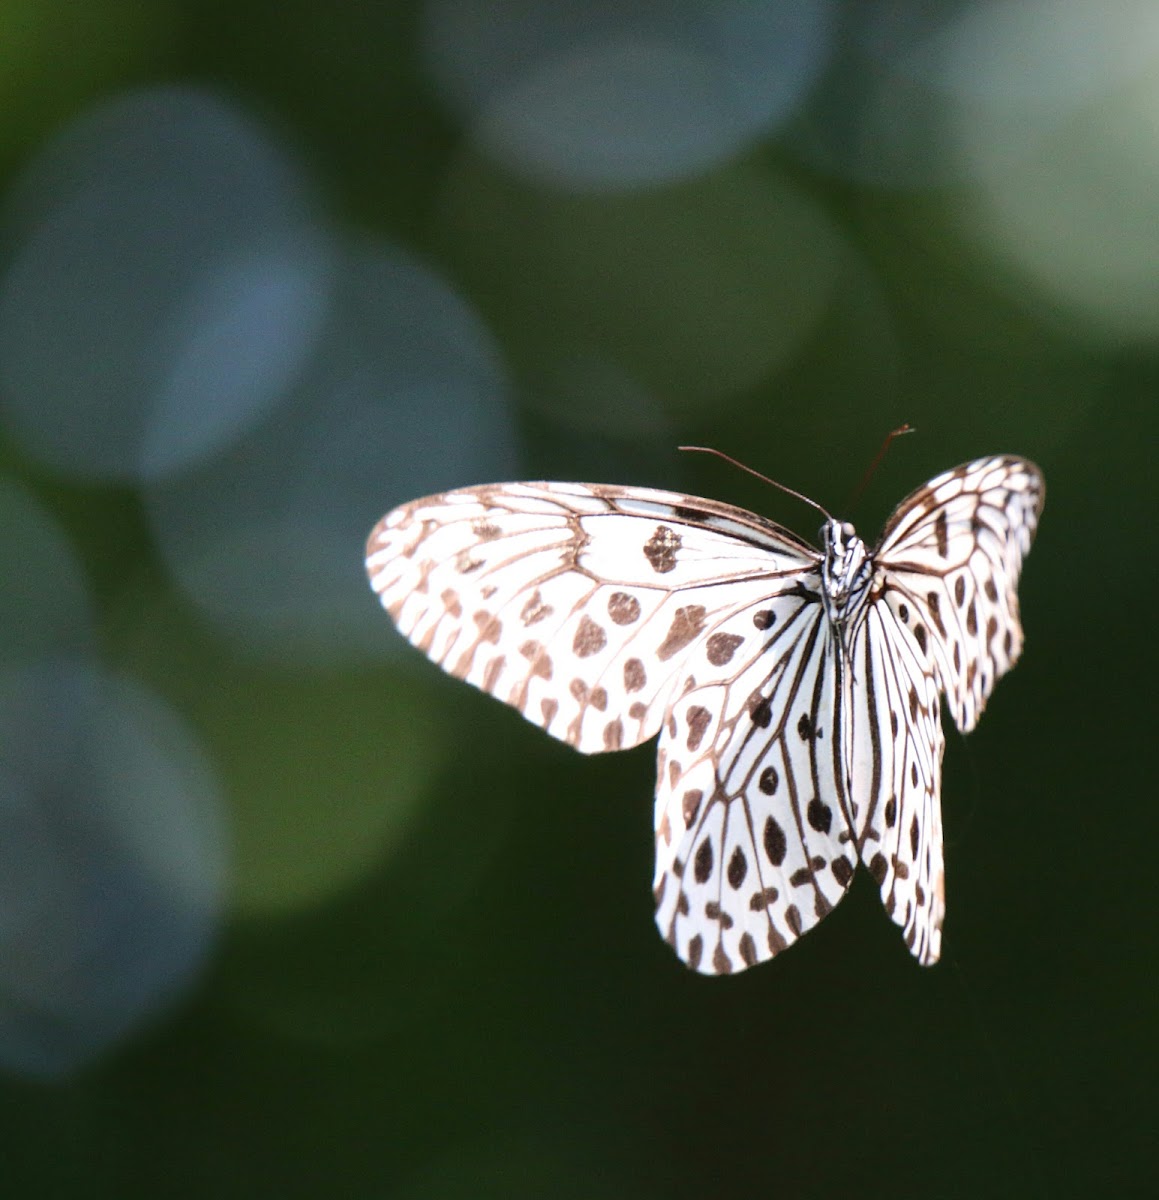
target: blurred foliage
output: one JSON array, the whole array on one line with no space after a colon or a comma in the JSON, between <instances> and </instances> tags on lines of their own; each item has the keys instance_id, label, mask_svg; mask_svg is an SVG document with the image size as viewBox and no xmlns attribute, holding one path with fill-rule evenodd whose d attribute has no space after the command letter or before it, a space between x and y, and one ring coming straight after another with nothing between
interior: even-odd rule
<instances>
[{"instance_id":1,"label":"blurred foliage","mask_svg":"<svg viewBox=\"0 0 1159 1200\"><path fill-rule=\"evenodd\" d=\"M868 179L822 156L816 138L841 57L790 122L702 173L646 188L580 192L520 174L473 142L471 123L441 96L420 50L425 6L369 0L169 0L156 6L86 2L23 0L0 11L0 148L11 185L63 124L143 83L203 86L260 122L302 159L335 230L385 239L425 263L473 306L499 346L512 385L512 438L524 476L646 483L729 499L812 536L814 515L716 462L676 454L681 441L717 445L836 509L852 492L886 431L907 419L919 432L894 447L851 517L869 539L901 495L938 471L983 452L1018 452L1039 462L1049 483L1045 517L1020 590L1028 648L969 740L950 734L945 766L948 916L943 964L918 969L864 877L816 932L774 963L729 979L695 978L676 961L651 924L652 748L585 760L408 654L327 661L246 647L181 596L165 562L147 487L65 477L4 434L0 467L38 499L71 542L93 594L99 647L110 667L148 682L200 737L218 766L235 837L233 899L199 985L79 1070L51 1081L0 1077L0 1184L6 1196L722 1197L1133 1195L1153 1187L1159 895L1140 856L1158 833L1147 761L1157 710L1150 605L1155 579L1157 340L1111 335L1094 315L1037 291L1010 256L966 235L974 181ZM406 481L442 469L435 450L384 438L365 449L381 461L382 503L364 516L367 531ZM436 421L431 440L456 441L454 418ZM852 4L833 9L836 30L858 24ZM240 494L220 493L219 520L228 523ZM18 576L25 556L10 545L6 572Z\"/></svg>"}]
</instances>

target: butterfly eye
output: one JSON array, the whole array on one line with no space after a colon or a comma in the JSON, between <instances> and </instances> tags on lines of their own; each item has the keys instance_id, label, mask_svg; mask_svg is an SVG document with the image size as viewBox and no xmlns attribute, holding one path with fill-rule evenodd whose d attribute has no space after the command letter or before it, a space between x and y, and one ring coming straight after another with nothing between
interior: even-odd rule
<instances>
[{"instance_id":1,"label":"butterfly eye","mask_svg":"<svg viewBox=\"0 0 1159 1200\"><path fill-rule=\"evenodd\" d=\"M851 522L846 521L841 523L841 532L843 539L847 541L853 539L855 536L855 529Z\"/></svg>"}]
</instances>

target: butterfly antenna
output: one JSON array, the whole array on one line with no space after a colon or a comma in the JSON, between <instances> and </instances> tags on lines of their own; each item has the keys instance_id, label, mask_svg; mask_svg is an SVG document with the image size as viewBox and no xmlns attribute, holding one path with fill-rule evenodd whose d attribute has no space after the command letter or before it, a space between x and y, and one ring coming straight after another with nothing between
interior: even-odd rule
<instances>
[{"instance_id":1,"label":"butterfly antenna","mask_svg":"<svg viewBox=\"0 0 1159 1200\"><path fill-rule=\"evenodd\" d=\"M847 502L845 511L850 512L864 493L870 481L880 464L894 439L902 435L917 432L914 428L907 423L903 423L900 427L894 429L888 434L857 487L852 494Z\"/></svg>"},{"instance_id":2,"label":"butterfly antenna","mask_svg":"<svg viewBox=\"0 0 1159 1200\"><path fill-rule=\"evenodd\" d=\"M790 487L771 478L717 449L703 446L680 445L678 450L688 452L697 452L713 455L743 471L816 509L828 520L833 519L825 508L815 501Z\"/></svg>"}]
</instances>

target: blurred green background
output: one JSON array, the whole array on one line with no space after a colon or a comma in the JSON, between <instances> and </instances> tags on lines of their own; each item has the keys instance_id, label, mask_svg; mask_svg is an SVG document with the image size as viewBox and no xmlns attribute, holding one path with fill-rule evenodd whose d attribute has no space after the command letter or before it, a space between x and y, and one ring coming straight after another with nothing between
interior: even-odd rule
<instances>
[{"instance_id":1,"label":"blurred green background","mask_svg":"<svg viewBox=\"0 0 1159 1200\"><path fill-rule=\"evenodd\" d=\"M1148 0L924 3L385 0L3 0L0 20L0 1182L4 1196L374 1197L1071 1196L1149 1194L1154 1185L1157 1057L1153 623L1159 314L1159 10ZM944 772L948 913L941 965L916 967L865 877L817 931L775 962L729 979L692 976L655 934L651 897L653 749L584 759L432 667L397 638L364 581L362 542L393 504L450 486L521 477L648 484L728 499L813 536L816 514L718 463L676 453L684 441L726 450L854 520L869 541L900 497L937 472L984 452L1020 452L1045 469L1046 514L1021 587L1027 651L968 740L950 731ZM886 432L905 420L919 431L895 446L852 512L843 507Z\"/></svg>"}]
</instances>

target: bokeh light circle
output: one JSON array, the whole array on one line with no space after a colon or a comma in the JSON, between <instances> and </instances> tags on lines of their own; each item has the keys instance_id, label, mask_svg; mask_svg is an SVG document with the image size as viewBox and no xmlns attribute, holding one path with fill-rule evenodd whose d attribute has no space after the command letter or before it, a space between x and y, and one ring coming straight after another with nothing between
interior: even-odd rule
<instances>
[{"instance_id":1,"label":"bokeh light circle","mask_svg":"<svg viewBox=\"0 0 1159 1200\"><path fill-rule=\"evenodd\" d=\"M657 396L671 417L683 419L720 411L720 404L786 366L821 319L842 276L844 240L825 211L784 173L761 165L742 162L676 187L599 198L543 191L467 155L447 177L439 215L442 250L518 363L529 360L544 374L544 345L573 360L617 364L634 385ZM565 389L552 389L562 403L570 402ZM635 404L624 413L636 423Z\"/></svg>"},{"instance_id":2,"label":"bokeh light circle","mask_svg":"<svg viewBox=\"0 0 1159 1200\"><path fill-rule=\"evenodd\" d=\"M1159 293L1153 264L1159 259L1159 222L1155 217L1155 196L1159 186L1159 7L1130 2L1105 5L1079 0L1058 4L1037 0L1022 5L992 4L974 13L944 57L945 73L955 79L973 79L974 102L961 109L951 127L950 146L975 184L955 208L962 229L997 263L1008 287L1049 320L1063 321L1092 340L1152 345L1159 337ZM1026 57L1037 65L1030 71L1020 69Z\"/></svg>"},{"instance_id":3,"label":"bokeh light circle","mask_svg":"<svg viewBox=\"0 0 1159 1200\"><path fill-rule=\"evenodd\" d=\"M0 1060L10 1069L36 1076L54 1076L84 1064L178 997L199 974L218 928L226 888L226 835L216 780L202 748L186 726L157 696L137 684L73 659L0 672L0 1023Z\"/></svg>"},{"instance_id":4,"label":"bokeh light circle","mask_svg":"<svg viewBox=\"0 0 1159 1200\"><path fill-rule=\"evenodd\" d=\"M229 813L233 855L230 901L233 914L258 921L308 911L349 890L390 862L422 815L445 749L446 733L429 692L439 682L393 662L353 674L296 663L290 667L237 654L236 649L169 588L143 576L128 583L110 617L110 638L117 663L171 698L197 730L213 759ZM389 624L383 617L379 632L385 640Z\"/></svg>"},{"instance_id":5,"label":"bokeh light circle","mask_svg":"<svg viewBox=\"0 0 1159 1200\"><path fill-rule=\"evenodd\" d=\"M131 93L95 109L69 126L28 169L9 205L10 259L0 282L0 415L27 454L64 473L87 479L137 480L165 477L228 444L278 403L312 347L327 310L331 251L297 169L260 128L215 96L190 89L170 88Z\"/></svg>"},{"instance_id":6,"label":"bokeh light circle","mask_svg":"<svg viewBox=\"0 0 1159 1200\"><path fill-rule=\"evenodd\" d=\"M296 386L275 414L215 460L146 488L146 502L156 545L177 582L219 628L258 654L300 662L361 661L396 644L369 588L362 565L366 538L375 522L393 505L420 494L472 481L508 477L516 461L505 376L495 344L471 308L429 268L399 249L367 242L344 254L336 273L330 317Z\"/></svg>"},{"instance_id":7,"label":"bokeh light circle","mask_svg":"<svg viewBox=\"0 0 1159 1200\"><path fill-rule=\"evenodd\" d=\"M458 110L478 147L508 167L538 182L579 189L610 190L671 182L714 167L772 131L793 113L827 59L834 10L829 0L789 0L768 6L728 0L709 6L683 0L661 6L634 0L618 3L565 0L548 6L515 0L430 0L424 10L423 41L428 68L449 103Z\"/></svg>"}]
</instances>

